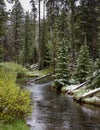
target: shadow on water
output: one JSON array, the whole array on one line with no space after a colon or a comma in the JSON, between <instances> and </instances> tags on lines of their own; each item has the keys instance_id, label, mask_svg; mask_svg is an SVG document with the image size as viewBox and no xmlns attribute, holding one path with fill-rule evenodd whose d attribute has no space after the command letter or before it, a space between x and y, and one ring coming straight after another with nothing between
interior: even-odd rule
<instances>
[{"instance_id":1,"label":"shadow on water","mask_svg":"<svg viewBox=\"0 0 100 130\"><path fill-rule=\"evenodd\" d=\"M32 115L27 121L27 124L31 125L30 130L100 130L100 109L95 107L91 108L85 106L81 106L75 102L74 103L72 99L69 95L58 93L60 92L53 91L50 86L50 84L53 82L47 82L49 83L35 84L34 83L30 86L28 86L32 94L32 98L34 101L34 107Z\"/></svg>"}]
</instances>

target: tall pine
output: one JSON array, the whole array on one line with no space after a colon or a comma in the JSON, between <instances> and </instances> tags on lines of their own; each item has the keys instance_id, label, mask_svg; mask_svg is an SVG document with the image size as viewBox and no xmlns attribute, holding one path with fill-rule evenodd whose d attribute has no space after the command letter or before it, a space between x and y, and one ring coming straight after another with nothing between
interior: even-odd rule
<instances>
[{"instance_id":1,"label":"tall pine","mask_svg":"<svg viewBox=\"0 0 100 130\"><path fill-rule=\"evenodd\" d=\"M21 62L22 56L21 58L22 55L21 54L23 49L24 39L24 23L23 25L24 21L24 15L23 8L19 0L15 0L15 2L12 9L11 16L11 25L12 23L11 27L12 25L13 40L13 56L14 54L13 60L17 62Z\"/></svg>"}]
</instances>

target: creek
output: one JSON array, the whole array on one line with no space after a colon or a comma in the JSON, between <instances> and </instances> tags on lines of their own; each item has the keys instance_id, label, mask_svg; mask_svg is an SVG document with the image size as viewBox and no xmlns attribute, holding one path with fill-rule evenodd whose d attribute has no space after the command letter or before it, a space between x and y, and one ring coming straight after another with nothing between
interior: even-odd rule
<instances>
[{"instance_id":1,"label":"creek","mask_svg":"<svg viewBox=\"0 0 100 130\"><path fill-rule=\"evenodd\" d=\"M73 101L72 97L66 94L63 94L59 92L52 90L50 86L51 84L51 82L47 82L49 83L45 83L39 84L33 83L29 86L27 86L31 92L32 96L32 98L34 101L34 106L32 114L27 120L27 124L31 125L30 126L30 130L100 130L100 108L96 107L83 106Z\"/></svg>"}]
</instances>

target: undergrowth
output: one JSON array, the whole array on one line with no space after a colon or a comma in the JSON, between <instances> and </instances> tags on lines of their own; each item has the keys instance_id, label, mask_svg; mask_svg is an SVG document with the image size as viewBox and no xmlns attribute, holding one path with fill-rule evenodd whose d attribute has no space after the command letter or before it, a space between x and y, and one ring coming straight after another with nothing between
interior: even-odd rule
<instances>
[{"instance_id":1,"label":"undergrowth","mask_svg":"<svg viewBox=\"0 0 100 130\"><path fill-rule=\"evenodd\" d=\"M19 85L16 84L16 82L17 74L15 70L12 69L14 68L8 69L7 68L3 66L2 68L0 65L0 122L5 123L10 123L14 121L14 120L21 119L25 119L29 114L30 116L31 110L32 108L30 104L31 102L30 97L30 93L29 91L25 89L21 89Z\"/></svg>"}]
</instances>

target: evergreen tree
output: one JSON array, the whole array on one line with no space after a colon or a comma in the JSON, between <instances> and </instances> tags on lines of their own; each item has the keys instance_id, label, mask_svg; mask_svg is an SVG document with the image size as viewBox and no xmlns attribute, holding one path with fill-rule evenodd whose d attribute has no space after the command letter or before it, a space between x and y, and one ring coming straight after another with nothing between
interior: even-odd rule
<instances>
[{"instance_id":1,"label":"evergreen tree","mask_svg":"<svg viewBox=\"0 0 100 130\"><path fill-rule=\"evenodd\" d=\"M23 59L22 59L24 64L26 64L30 62L30 50L32 46L32 44L30 44L29 39L30 41L29 36L30 38L30 23L29 12L26 12L25 19L25 26L24 24L25 32L25 42L23 48Z\"/></svg>"},{"instance_id":2,"label":"evergreen tree","mask_svg":"<svg viewBox=\"0 0 100 130\"><path fill-rule=\"evenodd\" d=\"M5 27L6 17L7 19L7 14L5 10L5 5L4 0L0 0L0 37L1 38L1 36L4 36ZM1 40L1 39L0 39L0 40Z\"/></svg>"},{"instance_id":3,"label":"evergreen tree","mask_svg":"<svg viewBox=\"0 0 100 130\"><path fill-rule=\"evenodd\" d=\"M37 16L37 12L36 1L35 0L31 0L30 2L32 6L32 11L30 16L32 28L31 26L32 39L31 37L32 42L31 53L31 61L32 63L36 63L37 61L38 54L37 53L37 18L36 20Z\"/></svg>"},{"instance_id":4,"label":"evergreen tree","mask_svg":"<svg viewBox=\"0 0 100 130\"><path fill-rule=\"evenodd\" d=\"M87 45L83 45L80 50L79 56L77 60L76 70L74 76L75 76L75 80L81 83L85 81L86 81L87 77L90 76L91 72L91 61L89 55L89 51Z\"/></svg>"},{"instance_id":5,"label":"evergreen tree","mask_svg":"<svg viewBox=\"0 0 100 130\"><path fill-rule=\"evenodd\" d=\"M69 22L70 34L70 42L71 56L72 68L73 70L73 66L75 62L75 18L76 12L75 14L76 5L76 1L78 0L68 0L68 5L70 14L69 15L69 20L70 18Z\"/></svg>"},{"instance_id":6,"label":"evergreen tree","mask_svg":"<svg viewBox=\"0 0 100 130\"><path fill-rule=\"evenodd\" d=\"M35 44L36 40L34 35L37 35L33 33L35 33L33 28L35 28L33 27L37 25L34 25L33 20L34 18L32 12L30 15L29 12L26 12L25 19L24 30L25 28L24 32L25 31L24 35L25 37L25 42L23 48L23 55L22 53L23 57L23 62L24 64L28 64L35 63L37 56L36 43Z\"/></svg>"},{"instance_id":7,"label":"evergreen tree","mask_svg":"<svg viewBox=\"0 0 100 130\"><path fill-rule=\"evenodd\" d=\"M0 0L0 61L3 61L4 51L4 41L6 32L6 28L4 27L6 27L7 13L5 10L5 4L4 0Z\"/></svg>"},{"instance_id":8,"label":"evergreen tree","mask_svg":"<svg viewBox=\"0 0 100 130\"><path fill-rule=\"evenodd\" d=\"M68 51L65 41L63 41L62 45L60 44L61 47L59 49L59 54L57 60L56 73L55 78L55 82L58 88L67 84L69 84L70 74L70 67L69 62Z\"/></svg>"},{"instance_id":9,"label":"evergreen tree","mask_svg":"<svg viewBox=\"0 0 100 130\"><path fill-rule=\"evenodd\" d=\"M89 52L92 59L95 61L96 58L98 54L98 42L99 38L98 40L99 34L98 36L99 31L99 27L98 24L100 21L99 16L100 18L100 12L98 7L99 3L98 0L80 0L80 4L77 7L76 11L77 15L76 16L77 30L74 30L78 33L76 33L77 37L78 45L77 44L78 47L82 45L79 43L82 43L86 37L87 44L89 48Z\"/></svg>"},{"instance_id":10,"label":"evergreen tree","mask_svg":"<svg viewBox=\"0 0 100 130\"><path fill-rule=\"evenodd\" d=\"M59 40L58 42L57 49L58 49L56 53L57 53L58 56L56 62L57 67L56 68L56 83L57 83L62 86L63 85L69 84L70 72L70 66L69 68L70 64L69 61L68 48L70 47L69 42L70 41L69 38L69 33L68 18L68 10L66 8L66 4L68 3L64 2L66 3L62 3L65 5L62 5L61 15L60 13L57 20L58 29L57 27L58 31L55 33L58 33ZM58 43L61 42L60 44Z\"/></svg>"},{"instance_id":11,"label":"evergreen tree","mask_svg":"<svg viewBox=\"0 0 100 130\"><path fill-rule=\"evenodd\" d=\"M23 25L24 21L24 14L22 6L19 0L15 0L15 2L12 9L11 16L12 31L13 35L13 47L14 61L19 62L21 62L22 56L21 58L22 49L23 51L24 37L24 23Z\"/></svg>"},{"instance_id":12,"label":"evergreen tree","mask_svg":"<svg viewBox=\"0 0 100 130\"><path fill-rule=\"evenodd\" d=\"M41 31L40 36L41 34L40 40L42 44L41 46L42 54L41 52L42 58L42 62L44 63L42 63L45 68L47 66L50 65L50 55L48 45L48 41L49 37L48 32L49 27L48 29L48 24L46 20L44 19L46 18L44 18L41 23Z\"/></svg>"}]
</instances>

